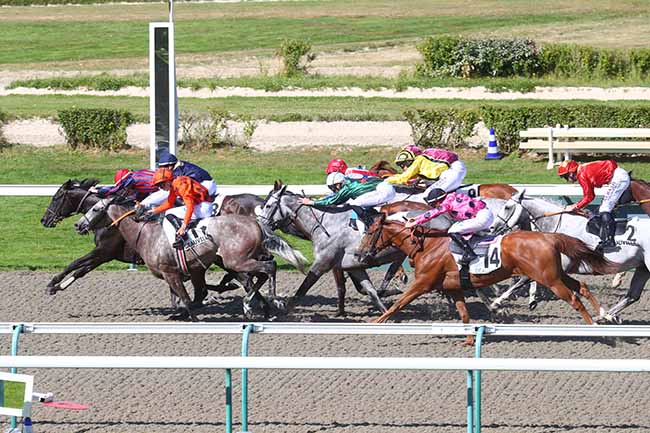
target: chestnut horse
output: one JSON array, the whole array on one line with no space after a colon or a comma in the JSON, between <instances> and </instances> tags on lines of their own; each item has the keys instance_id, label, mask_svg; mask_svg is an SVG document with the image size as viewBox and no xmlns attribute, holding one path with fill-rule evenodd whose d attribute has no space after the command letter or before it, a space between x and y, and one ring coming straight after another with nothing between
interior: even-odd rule
<instances>
[{"instance_id":1,"label":"chestnut horse","mask_svg":"<svg viewBox=\"0 0 650 433\"><path fill-rule=\"evenodd\" d=\"M617 271L617 266L589 248L581 241L566 235L536 232L518 231L504 236L501 242L501 267L491 273L482 275L470 274L471 284L477 288L488 286L504 280L514 275L525 275L548 287L559 297L576 309L588 324L594 324L593 319L575 293L578 293L586 298L597 312L601 311L600 304L584 283L577 281L565 273L562 267L562 254L571 260L573 270L584 263L599 275ZM374 254L378 251L393 246L407 254L414 264L415 272L415 280L403 295L384 313L375 322L382 323L420 295L436 290L448 293L453 299L463 323L469 323L470 317L466 306L457 263L449 251L450 240L445 232L424 229L417 236L401 222L388 220L382 212L367 230L359 248L363 253ZM469 336L465 343L473 345L473 337ZM416 236L415 244L412 240Z\"/></svg>"}]
</instances>

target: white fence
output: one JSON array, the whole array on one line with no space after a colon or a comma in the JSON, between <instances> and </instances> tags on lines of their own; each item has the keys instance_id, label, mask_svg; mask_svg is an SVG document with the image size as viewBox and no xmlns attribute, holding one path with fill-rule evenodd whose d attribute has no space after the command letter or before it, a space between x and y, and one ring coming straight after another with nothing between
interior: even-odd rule
<instances>
[{"instance_id":1,"label":"white fence","mask_svg":"<svg viewBox=\"0 0 650 433\"><path fill-rule=\"evenodd\" d=\"M582 196L582 188L578 185L544 184L512 184L512 186L519 190L526 190L526 193L531 196ZM18 185L0 184L0 196L53 196L61 185ZM249 193L261 196L265 196L273 189L273 185L218 185L218 191L223 194L228 195L245 193ZM331 193L323 183L318 185L289 185L288 188L291 192L300 193L310 196L326 195ZM597 188L596 195L601 196L604 192L604 188Z\"/></svg>"}]
</instances>

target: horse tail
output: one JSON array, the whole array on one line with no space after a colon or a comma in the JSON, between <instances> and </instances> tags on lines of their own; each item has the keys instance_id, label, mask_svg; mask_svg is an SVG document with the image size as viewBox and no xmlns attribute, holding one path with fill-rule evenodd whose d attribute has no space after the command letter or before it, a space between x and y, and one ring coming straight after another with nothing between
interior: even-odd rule
<instances>
[{"instance_id":1,"label":"horse tail","mask_svg":"<svg viewBox=\"0 0 650 433\"><path fill-rule=\"evenodd\" d=\"M262 245L266 250L275 255L278 255L297 269L304 274L306 274L306 268L307 260L301 252L294 249L284 240L271 231L268 227L263 224L259 224L263 234Z\"/></svg>"},{"instance_id":2,"label":"horse tail","mask_svg":"<svg viewBox=\"0 0 650 433\"><path fill-rule=\"evenodd\" d=\"M554 239L556 248L563 254L569 257L572 261L572 265L568 272L576 272L580 264L584 263L588 265L593 273L597 275L616 274L619 270L620 266L604 257L602 254L591 249L582 241L576 238L564 234L556 233L552 235Z\"/></svg>"}]
</instances>

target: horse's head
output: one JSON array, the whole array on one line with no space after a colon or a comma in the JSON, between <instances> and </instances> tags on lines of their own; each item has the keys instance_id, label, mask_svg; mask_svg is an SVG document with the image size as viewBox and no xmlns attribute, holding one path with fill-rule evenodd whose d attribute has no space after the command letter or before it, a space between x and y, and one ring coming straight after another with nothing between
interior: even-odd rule
<instances>
[{"instance_id":1,"label":"horse's head","mask_svg":"<svg viewBox=\"0 0 650 433\"><path fill-rule=\"evenodd\" d=\"M380 251L389 246L390 246L388 242L384 242L382 238L381 244L379 241L382 236L384 227L386 220L386 213L381 213L375 217L372 223L366 230L355 252L355 257L363 263L368 263Z\"/></svg>"},{"instance_id":2,"label":"horse's head","mask_svg":"<svg viewBox=\"0 0 650 433\"><path fill-rule=\"evenodd\" d=\"M106 198L99 201L82 216L74 225L77 232L84 235L100 227L104 227L111 223L112 219L108 213L109 209L112 204L120 204L125 200L120 196L111 196L113 197Z\"/></svg>"},{"instance_id":3,"label":"horse's head","mask_svg":"<svg viewBox=\"0 0 650 433\"><path fill-rule=\"evenodd\" d=\"M270 192L260 210L256 211L257 216L260 222L274 230L278 228L284 229L292 222L295 217L294 211L289 207L288 203L294 201L295 195L287 190L287 186L280 181L276 181L274 185L274 189Z\"/></svg>"},{"instance_id":4,"label":"horse's head","mask_svg":"<svg viewBox=\"0 0 650 433\"><path fill-rule=\"evenodd\" d=\"M523 205L523 201L525 197L525 190L512 195L505 203L501 211L497 214L495 223L493 229L496 233L510 231L519 224L523 214L527 212Z\"/></svg>"},{"instance_id":5,"label":"horse's head","mask_svg":"<svg viewBox=\"0 0 650 433\"><path fill-rule=\"evenodd\" d=\"M53 197L41 220L42 225L49 228L55 227L60 221L79 211L92 193L90 189L98 183L98 179L85 179L81 182L75 179L70 179L61 185Z\"/></svg>"}]
</instances>

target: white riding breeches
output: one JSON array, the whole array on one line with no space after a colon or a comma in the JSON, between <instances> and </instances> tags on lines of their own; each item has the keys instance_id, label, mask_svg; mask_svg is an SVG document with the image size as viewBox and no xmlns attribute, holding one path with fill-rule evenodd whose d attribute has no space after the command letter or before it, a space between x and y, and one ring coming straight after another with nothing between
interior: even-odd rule
<instances>
[{"instance_id":1,"label":"white riding breeches","mask_svg":"<svg viewBox=\"0 0 650 433\"><path fill-rule=\"evenodd\" d=\"M362 207L371 207L385 204L391 201L395 196L395 191L393 186L385 181L379 184L378 184L375 190L365 193L354 199L348 201L349 204Z\"/></svg>"},{"instance_id":2,"label":"white riding breeches","mask_svg":"<svg viewBox=\"0 0 650 433\"><path fill-rule=\"evenodd\" d=\"M149 208L157 207L161 204L168 198L169 192L161 189L151 194L144 199L141 203L142 206ZM208 195L213 198L216 194L217 188L217 184L212 180L208 180L200 183L208 190Z\"/></svg>"},{"instance_id":3,"label":"white riding breeches","mask_svg":"<svg viewBox=\"0 0 650 433\"><path fill-rule=\"evenodd\" d=\"M485 208L479 211L478 211L475 217L467 220L455 222L449 229L447 233L453 233L466 234L475 233L479 231L489 229L494 220L494 215L490 209Z\"/></svg>"},{"instance_id":4,"label":"white riding breeches","mask_svg":"<svg viewBox=\"0 0 650 433\"><path fill-rule=\"evenodd\" d=\"M201 219L211 217L213 212L213 202L202 202L196 205L195 205L191 220ZM163 230L171 244L175 241L176 230L166 218L163 221ZM176 216L183 220L186 212L186 206L182 206L170 209L165 212L165 215L171 214Z\"/></svg>"},{"instance_id":5,"label":"white riding breeches","mask_svg":"<svg viewBox=\"0 0 650 433\"><path fill-rule=\"evenodd\" d=\"M616 168L614 172L610 183L599 208L599 213L611 212L624 192L626 191L630 184L630 178L628 173L623 168Z\"/></svg>"},{"instance_id":6,"label":"white riding breeches","mask_svg":"<svg viewBox=\"0 0 650 433\"><path fill-rule=\"evenodd\" d=\"M449 168L441 173L437 181L432 184L425 190L424 194L425 198L431 189L439 188L447 192L453 191L460 187L464 178L465 178L467 171L465 165L462 161L458 160L451 164Z\"/></svg>"}]
</instances>

